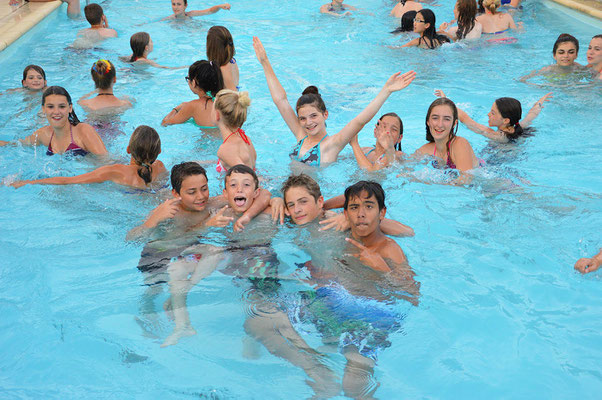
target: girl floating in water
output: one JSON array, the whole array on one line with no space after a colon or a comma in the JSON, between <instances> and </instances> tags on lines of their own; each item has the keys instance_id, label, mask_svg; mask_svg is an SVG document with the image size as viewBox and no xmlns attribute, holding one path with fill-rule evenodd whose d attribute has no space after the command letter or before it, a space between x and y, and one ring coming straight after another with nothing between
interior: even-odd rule
<instances>
[{"instance_id":1,"label":"girl floating in water","mask_svg":"<svg viewBox=\"0 0 602 400\"><path fill-rule=\"evenodd\" d=\"M251 102L247 92L238 92L227 89L224 89L218 93L215 99L213 116L215 122L221 133L223 141L217 152L218 160L216 170L220 173L224 173L231 167L239 164L243 164L255 170L257 154L251 141L241 128L246 120L247 114L247 110Z\"/></svg>"},{"instance_id":2,"label":"girl floating in water","mask_svg":"<svg viewBox=\"0 0 602 400\"><path fill-rule=\"evenodd\" d=\"M180 19L192 17L197 16L201 16L213 14L221 10L230 10L231 6L227 3L222 4L210 7L210 8L202 10L196 10L186 11L187 5L188 5L187 0L171 0L172 9L174 14L167 17L162 20L173 19Z\"/></svg>"},{"instance_id":3,"label":"girl floating in water","mask_svg":"<svg viewBox=\"0 0 602 400\"><path fill-rule=\"evenodd\" d=\"M132 35L130 39L130 45L132 50L132 54L128 60L127 56L124 61L136 64L147 64L158 68L171 69L175 69L186 68L184 67L169 67L161 65L152 60L148 59L148 54L152 52L153 48L153 42L148 33L144 32L139 32Z\"/></svg>"},{"instance_id":4,"label":"girl floating in water","mask_svg":"<svg viewBox=\"0 0 602 400\"><path fill-rule=\"evenodd\" d=\"M21 144L34 146L39 145L48 146L46 155L62 154L67 153L75 155L85 155L89 153L100 155L108 154L104 143L92 126L85 123L81 123L74 112L70 95L64 88L57 86L50 86L44 92L42 98L42 109L48 119L49 125L37 130L31 135L19 140ZM15 144L12 142L0 141L0 146Z\"/></svg>"},{"instance_id":5,"label":"girl floating in water","mask_svg":"<svg viewBox=\"0 0 602 400\"><path fill-rule=\"evenodd\" d=\"M115 66L108 60L101 59L94 63L91 69L91 75L95 84L96 90L82 97L78 102L82 107L104 114L114 114L122 112L131 107L132 103L126 99L120 99L113 94L113 86L116 81L116 73ZM86 99L96 92L97 96L91 99Z\"/></svg>"},{"instance_id":6,"label":"girl floating in water","mask_svg":"<svg viewBox=\"0 0 602 400\"><path fill-rule=\"evenodd\" d=\"M413 47L415 46L426 49L434 49L449 41L448 37L436 33L435 28L436 19L434 13L429 9L422 9L416 13L416 17L414 19L414 32L420 34L420 37L412 40L400 47Z\"/></svg>"},{"instance_id":7,"label":"girl floating in water","mask_svg":"<svg viewBox=\"0 0 602 400\"><path fill-rule=\"evenodd\" d=\"M197 61L190 66L186 80L191 91L200 98L182 103L174 108L164 118L161 123L163 126L183 123L193 118L195 123L200 126L206 128L213 127L213 118L211 114L213 103L215 96L223 87L220 70L212 63L203 59L202 61Z\"/></svg>"},{"instance_id":8,"label":"girl floating in water","mask_svg":"<svg viewBox=\"0 0 602 400\"><path fill-rule=\"evenodd\" d=\"M453 10L455 19L457 22L457 26L455 27L448 28L450 24L445 23L441 24L439 30L443 33L450 39L454 41L465 39L480 39L482 31L482 26L476 19L476 14L477 8L474 0L458 0L455 5Z\"/></svg>"},{"instance_id":9,"label":"girl floating in water","mask_svg":"<svg viewBox=\"0 0 602 400\"><path fill-rule=\"evenodd\" d=\"M320 166L336 161L340 152L351 140L375 115L391 93L404 89L413 81L416 75L415 71L409 71L404 74L396 73L390 77L374 100L357 116L335 135L329 137L326 131L326 120L328 116L328 112L316 86L310 86L304 90L303 95L298 99L295 112L289 103L284 89L278 80L272 68L262 43L258 38L254 36L253 43L257 57L263 68L272 98L282 117L295 137L297 141L290 154L290 159L314 166Z\"/></svg>"},{"instance_id":10,"label":"girl floating in water","mask_svg":"<svg viewBox=\"0 0 602 400\"><path fill-rule=\"evenodd\" d=\"M376 144L372 147L360 147L358 141L358 135L354 136L350 143L359 166L363 169L371 171L379 170L386 167L403 156L401 149L401 141L403 137L403 124L401 118L395 113L388 113L381 116L374 129L374 136L376 139Z\"/></svg>"},{"instance_id":11,"label":"girl floating in water","mask_svg":"<svg viewBox=\"0 0 602 400\"><path fill-rule=\"evenodd\" d=\"M417 154L431 156L442 161L447 168L456 169L460 171L465 171L470 170L479 166L479 161L476 157L470 144L466 139L456 136L458 125L458 111L456 105L450 100L444 97L435 100L430 106L427 112L425 123L426 127L426 139L429 143L425 144L416 151ZM440 165L440 161L435 161L436 165Z\"/></svg>"},{"instance_id":12,"label":"girl floating in water","mask_svg":"<svg viewBox=\"0 0 602 400\"><path fill-rule=\"evenodd\" d=\"M69 177L53 177L49 178L14 182L11 186L17 188L29 184L61 185L98 183L109 181L122 185L143 189L148 187L162 175L166 174L166 169L161 161L156 159L161 151L161 142L156 130L148 126L142 125L134 130L126 150L131 156L129 165L121 164L107 165L85 174Z\"/></svg>"},{"instance_id":13,"label":"girl floating in water","mask_svg":"<svg viewBox=\"0 0 602 400\"><path fill-rule=\"evenodd\" d=\"M222 26L212 26L207 33L206 48L207 57L213 64L217 65L220 69L223 80L223 88L234 90L239 90L239 70L238 65L234 56L236 53L232 36L228 29Z\"/></svg>"},{"instance_id":14,"label":"girl floating in water","mask_svg":"<svg viewBox=\"0 0 602 400\"><path fill-rule=\"evenodd\" d=\"M489 119L488 123L489 127L480 124L471 119L464 111L458 108L458 116L460 121L468 128L474 132L484 136L495 141L505 143L515 140L529 133L526 129L539 114L543 107L543 103L549 100L552 96L552 92L545 95L537 101L527 114L525 118L521 120L522 116L522 110L521 103L516 99L507 97L499 98L495 100L488 115ZM446 97L444 93L440 90L436 90L435 95L442 98ZM491 129L496 127L497 130Z\"/></svg>"}]
</instances>

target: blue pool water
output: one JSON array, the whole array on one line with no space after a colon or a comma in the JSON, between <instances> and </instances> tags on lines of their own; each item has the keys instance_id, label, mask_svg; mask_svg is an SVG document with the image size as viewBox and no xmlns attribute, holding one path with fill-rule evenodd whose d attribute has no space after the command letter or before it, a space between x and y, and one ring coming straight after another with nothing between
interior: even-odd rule
<instances>
[{"instance_id":1,"label":"blue pool water","mask_svg":"<svg viewBox=\"0 0 602 400\"><path fill-rule=\"evenodd\" d=\"M414 69L418 76L410 87L390 97L381 112L396 111L404 121L403 151L411 153L424 143L424 117L435 88L441 89L482 124L494 98L508 96L520 99L525 110L549 90L555 95L535 122L536 134L515 146L498 146L460 126L459 132L487 162L469 188L425 183L396 177L401 167L425 182L444 182L448 176L424 164L401 166L373 174L359 171L349 148L333 166L313 172L327 197L340 194L347 185L366 178L381 181L387 193L388 215L414 228L417 236L399 240L421 285L420 305L414 308L401 301L388 305L404 316L401 327L389 334L390 347L380 352L373 382L378 398L598 398L602 383L600 334L602 330L600 272L585 277L573 271L575 259L596 254L602 242L601 84L567 78L532 86L519 83L518 77L553 62L550 49L559 33L569 32L581 41L581 64L590 38L602 31L600 22L572 18L537 1L528 1L516 16L527 28L513 45L455 44L433 51L388 48L401 40L388 34L397 24L387 16L394 3L384 0L348 1L373 13L340 20L318 14L319 2L266 0L258 2L232 0L232 10L182 23L152 22L172 12L166 1L101 2L111 25L121 36L89 51L68 48L85 21L69 21L62 8L1 54L0 91L19 86L23 66L32 63L44 66L49 84L65 86L75 100L94 88L88 72L93 61L106 57L118 65L116 92L136 98L135 106L114 123L123 132L106 139L107 147L115 159L127 160L124 150L134 128L142 123L156 127L163 141L162 161L169 166L184 160L214 160L219 141L190 123L163 128L158 124L174 105L193 98L184 81L185 70L134 69L116 59L129 53L129 35L142 30L149 32L156 46L150 57L165 65L187 65L204 56L206 31L215 24L228 26L234 37L243 90L248 90L253 101L245 128L258 150L258 170L275 194L285 177L298 168L288 163L288 152L295 141L271 101L263 73L253 53L251 36L260 36L292 103L308 84L317 84L329 108L328 131L335 134L374 97L391 73ZM0 299L1 325L0 398L212 398L216 399L309 398L313 393L302 370L256 346L251 357L243 325L255 306L247 283L217 271L191 289L187 307L196 335L166 349L159 346L174 328L161 307L168 295L164 287L147 313L143 277L137 268L143 244L124 242L126 232L141 221L160 200L156 195L132 194L111 184L72 187L28 186L18 190L0 186ZM42 148L0 148L0 178L11 180L88 172L96 162L45 156ZM273 247L281 262L282 292L290 294L309 288L298 281L297 264L308 260L297 229L284 227L274 232ZM38 105L27 110L20 93L0 96L0 140L21 138L46 123L37 117ZM443 0L433 5L439 23L452 18L453 1ZM340 376L346 360L335 350L323 362ZM310 346L321 349L321 335L310 327L301 333ZM210 192L217 196L222 187L214 170L209 170ZM372 144L372 122L360 134L360 144ZM331 233L322 245L335 244L341 237ZM214 232L216 243L232 233ZM190 10L207 6L191 0ZM81 120L86 115L75 105Z\"/></svg>"}]
</instances>

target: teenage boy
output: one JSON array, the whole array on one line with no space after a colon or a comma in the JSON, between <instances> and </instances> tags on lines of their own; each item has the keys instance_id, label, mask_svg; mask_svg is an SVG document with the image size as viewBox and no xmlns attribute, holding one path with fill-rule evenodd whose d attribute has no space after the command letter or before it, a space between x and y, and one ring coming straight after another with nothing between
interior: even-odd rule
<instances>
[{"instance_id":1,"label":"teenage boy","mask_svg":"<svg viewBox=\"0 0 602 400\"><path fill-rule=\"evenodd\" d=\"M102 7L98 4L94 3L90 3L84 7L84 15L92 27L81 30L78 34L79 37L84 37L98 41L102 40L106 38L117 37L118 35L114 29L109 28L108 22Z\"/></svg>"}]
</instances>

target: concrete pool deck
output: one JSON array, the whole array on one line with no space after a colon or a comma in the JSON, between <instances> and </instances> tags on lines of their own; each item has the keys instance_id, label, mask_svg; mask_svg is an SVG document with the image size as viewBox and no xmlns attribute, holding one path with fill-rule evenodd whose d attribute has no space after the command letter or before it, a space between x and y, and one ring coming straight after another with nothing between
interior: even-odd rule
<instances>
[{"instance_id":1,"label":"concrete pool deck","mask_svg":"<svg viewBox=\"0 0 602 400\"><path fill-rule=\"evenodd\" d=\"M11 7L8 0L0 0L0 51L3 50L23 35L56 9L63 3L59 0L49 2L37 3L31 3L24 0L20 0L19 4ZM591 16L602 21L602 0L549 0L553 2Z\"/></svg>"},{"instance_id":2,"label":"concrete pool deck","mask_svg":"<svg viewBox=\"0 0 602 400\"><path fill-rule=\"evenodd\" d=\"M0 51L2 51L40 22L47 16L63 4L60 0L48 2L36 3L32 3L21 0L17 5L11 6L8 0L0 0Z\"/></svg>"}]
</instances>

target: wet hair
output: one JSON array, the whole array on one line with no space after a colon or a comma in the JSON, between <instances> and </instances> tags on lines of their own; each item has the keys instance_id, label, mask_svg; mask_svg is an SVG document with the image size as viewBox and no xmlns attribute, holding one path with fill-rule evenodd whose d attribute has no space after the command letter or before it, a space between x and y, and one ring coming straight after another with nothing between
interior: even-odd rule
<instances>
[{"instance_id":1,"label":"wet hair","mask_svg":"<svg viewBox=\"0 0 602 400\"><path fill-rule=\"evenodd\" d=\"M513 126L515 132L511 132L500 130L508 139L513 141L522 136L529 136L533 130L532 128L522 128L519 122L522 117L522 110L521 103L516 99L508 97L503 97L495 100L495 104L499 111L502 118L509 118L509 126Z\"/></svg>"},{"instance_id":2,"label":"wet hair","mask_svg":"<svg viewBox=\"0 0 602 400\"><path fill-rule=\"evenodd\" d=\"M218 92L223 89L223 78L220 69L215 64L205 60L195 61L189 68L188 73L188 78L194 81L196 85L214 99Z\"/></svg>"},{"instance_id":3,"label":"wet hair","mask_svg":"<svg viewBox=\"0 0 602 400\"><path fill-rule=\"evenodd\" d=\"M598 34L592 37L592 39L594 39L598 38L602 39L602 34Z\"/></svg>"},{"instance_id":4,"label":"wet hair","mask_svg":"<svg viewBox=\"0 0 602 400\"><path fill-rule=\"evenodd\" d=\"M116 75L115 66L109 61L104 59L100 59L93 64L91 70L91 75L94 82L96 88L105 89L110 88Z\"/></svg>"},{"instance_id":5,"label":"wet hair","mask_svg":"<svg viewBox=\"0 0 602 400\"><path fill-rule=\"evenodd\" d=\"M136 128L132 134L128 146L131 156L139 167L137 171L138 175L144 180L145 184L149 184L152 180L152 165L156 160L161 150L161 140L156 130L151 127L145 125L141 125Z\"/></svg>"},{"instance_id":6,"label":"wet hair","mask_svg":"<svg viewBox=\"0 0 602 400\"><path fill-rule=\"evenodd\" d=\"M90 3L84 7L84 13L87 20L91 25L97 25L101 23L102 17L104 15L103 8L98 4L94 3Z\"/></svg>"},{"instance_id":7,"label":"wet hair","mask_svg":"<svg viewBox=\"0 0 602 400\"><path fill-rule=\"evenodd\" d=\"M403 123L401 118L395 113L394 112L390 112L390 113L383 114L379 119L379 123L385 117L393 117L398 119L400 126L400 130L399 134L400 136L400 140L399 142L395 144L395 150L400 151L402 151L401 144L401 139L403 135Z\"/></svg>"},{"instance_id":8,"label":"wet hair","mask_svg":"<svg viewBox=\"0 0 602 400\"><path fill-rule=\"evenodd\" d=\"M69 105L72 105L72 101L71 97L67 91L63 87L57 86L50 86L45 89L42 96L42 106L44 106L46 97L50 95L60 95L66 97ZM77 126L80 122L78 118L75 113L75 111L72 107L72 111L68 114L68 119L72 126Z\"/></svg>"},{"instance_id":9,"label":"wet hair","mask_svg":"<svg viewBox=\"0 0 602 400\"><path fill-rule=\"evenodd\" d=\"M206 50L207 58L211 61L219 66L227 65L235 56L235 49L232 36L228 29L222 26L212 26L207 33Z\"/></svg>"},{"instance_id":10,"label":"wet hair","mask_svg":"<svg viewBox=\"0 0 602 400\"><path fill-rule=\"evenodd\" d=\"M146 32L139 32L132 35L130 39L130 45L133 53L129 61L134 62L140 57L142 57L146 47L150 41L150 35Z\"/></svg>"},{"instance_id":11,"label":"wet hair","mask_svg":"<svg viewBox=\"0 0 602 400\"><path fill-rule=\"evenodd\" d=\"M296 109L297 115L300 108L306 105L311 105L318 109L321 113L325 113L327 110L324 102L316 86L309 86L302 92L302 96L297 100Z\"/></svg>"},{"instance_id":12,"label":"wet hair","mask_svg":"<svg viewBox=\"0 0 602 400\"><path fill-rule=\"evenodd\" d=\"M478 0L477 3L478 8L477 11L478 14L483 14L485 12L483 4L483 0Z\"/></svg>"},{"instance_id":13,"label":"wet hair","mask_svg":"<svg viewBox=\"0 0 602 400\"><path fill-rule=\"evenodd\" d=\"M46 76L45 72L42 67L35 65L27 65L23 71L23 77L22 82L24 82L26 80L29 70L33 70L37 72L41 75L42 75L43 79L46 80Z\"/></svg>"},{"instance_id":14,"label":"wet hair","mask_svg":"<svg viewBox=\"0 0 602 400\"><path fill-rule=\"evenodd\" d=\"M344 193L345 199L343 208L346 210L348 209L349 201L353 198L360 197L363 192L365 192L368 194L368 198L373 196L376 198L380 212L381 211L386 208L385 203L385 195L384 191L382 187L379 183L372 181L360 181L355 184L346 188Z\"/></svg>"},{"instance_id":15,"label":"wet hair","mask_svg":"<svg viewBox=\"0 0 602 400\"><path fill-rule=\"evenodd\" d=\"M435 25L436 21L435 15L432 10L426 8L417 12L417 16L419 14L424 18L425 24L429 23L429 26L422 34L419 40L419 44L425 36L429 41L424 40L429 49L433 49L439 47L443 43L451 41L444 35L437 34Z\"/></svg>"},{"instance_id":16,"label":"wet hair","mask_svg":"<svg viewBox=\"0 0 602 400\"><path fill-rule=\"evenodd\" d=\"M207 180L207 174L205 169L200 165L196 162L183 162L172 167L170 177L172 188L175 192L179 194L181 189L182 183L184 179L190 176L203 175Z\"/></svg>"},{"instance_id":17,"label":"wet hair","mask_svg":"<svg viewBox=\"0 0 602 400\"><path fill-rule=\"evenodd\" d=\"M400 19L400 27L397 28L393 31L391 31L392 34L396 34L404 32L412 32L413 30L413 21L415 17L417 12L413 10L412 11L408 11L404 13Z\"/></svg>"},{"instance_id":18,"label":"wet hair","mask_svg":"<svg viewBox=\"0 0 602 400\"><path fill-rule=\"evenodd\" d=\"M255 189L259 188L259 183L258 178L254 170L246 165L242 164L238 164L233 166L227 171L227 172L224 179L224 185L226 185L229 177L234 173L243 174L247 174L252 176L255 184Z\"/></svg>"},{"instance_id":19,"label":"wet hair","mask_svg":"<svg viewBox=\"0 0 602 400\"><path fill-rule=\"evenodd\" d=\"M457 0L456 6L458 14L457 21L457 26L458 28L456 34L457 39L460 40L464 38L474 28L476 19L476 12L477 8L476 5L475 0Z\"/></svg>"},{"instance_id":20,"label":"wet hair","mask_svg":"<svg viewBox=\"0 0 602 400\"><path fill-rule=\"evenodd\" d=\"M492 14L496 14L497 10L501 5L501 0L483 0L481 4L482 4L483 10L488 9Z\"/></svg>"},{"instance_id":21,"label":"wet hair","mask_svg":"<svg viewBox=\"0 0 602 400\"><path fill-rule=\"evenodd\" d=\"M307 190L309 194L313 197L316 202L322 195L320 188L318 184L314 179L309 176L302 173L298 175L292 175L288 177L286 181L282 185L281 190L286 205L286 194L288 190L294 187L301 187Z\"/></svg>"},{"instance_id":22,"label":"wet hair","mask_svg":"<svg viewBox=\"0 0 602 400\"><path fill-rule=\"evenodd\" d=\"M579 51L579 41L573 36L569 34L565 33L561 34L560 34L554 44L553 49L553 55L555 55L558 48L560 44L568 42L575 44L577 55Z\"/></svg>"},{"instance_id":23,"label":"wet hair","mask_svg":"<svg viewBox=\"0 0 602 400\"><path fill-rule=\"evenodd\" d=\"M247 108L252 104L247 91L239 92L227 89L223 89L215 95L214 105L215 109L219 111L224 119L225 124L230 127L239 128L243 125L247 117Z\"/></svg>"},{"instance_id":24,"label":"wet hair","mask_svg":"<svg viewBox=\"0 0 602 400\"><path fill-rule=\"evenodd\" d=\"M453 118L452 125L446 145L449 160L453 162L451 159L451 153L450 151L451 143L456 136L458 128L458 111L456 106L454 102L448 98L442 97L444 98L439 98L432 102L428 109L425 121L426 131L426 140L431 143L435 141L431 133L428 125L428 121L434 107L442 105L446 105L452 109Z\"/></svg>"}]
</instances>

